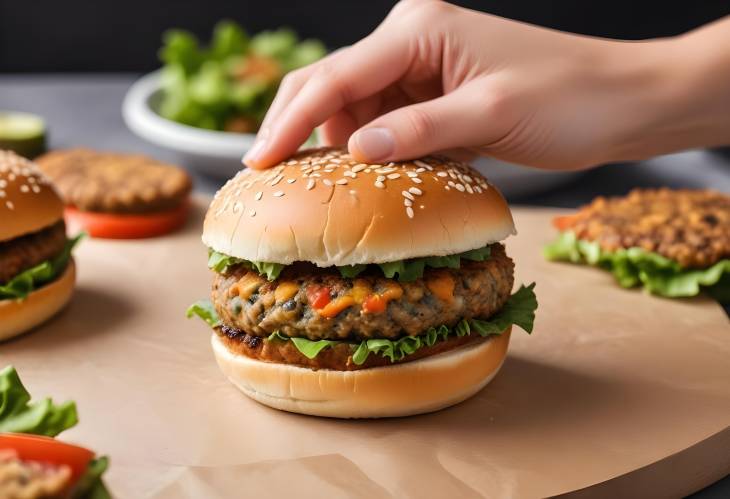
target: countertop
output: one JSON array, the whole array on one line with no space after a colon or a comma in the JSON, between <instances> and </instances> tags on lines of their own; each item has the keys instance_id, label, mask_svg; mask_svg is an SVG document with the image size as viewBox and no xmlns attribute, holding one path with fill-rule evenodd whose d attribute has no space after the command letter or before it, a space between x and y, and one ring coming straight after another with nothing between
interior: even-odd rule
<instances>
[{"instance_id":1,"label":"countertop","mask_svg":"<svg viewBox=\"0 0 730 499\"><path fill-rule=\"evenodd\" d=\"M128 87L139 76L130 74L80 75L0 75L0 109L31 112L44 116L50 129L49 144L51 148L82 146L119 151L142 152L160 159L175 162L175 155L146 142L132 134L123 123L120 111L122 100ZM644 162L610 165L587 171L566 185L546 193L510 199L514 203L542 206L575 207L588 202L597 195L623 194L635 187L711 188L730 193L730 153L725 149L712 151L691 151L655 158ZM701 499L730 497L730 476L692 496ZM224 180L201 176L193 172L197 190L212 194Z\"/></svg>"}]
</instances>

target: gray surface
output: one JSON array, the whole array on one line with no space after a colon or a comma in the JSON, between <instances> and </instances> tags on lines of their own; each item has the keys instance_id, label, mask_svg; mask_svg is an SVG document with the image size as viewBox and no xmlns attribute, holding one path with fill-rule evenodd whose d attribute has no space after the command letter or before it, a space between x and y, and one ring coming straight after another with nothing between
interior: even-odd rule
<instances>
[{"instance_id":1,"label":"gray surface","mask_svg":"<svg viewBox=\"0 0 730 499\"><path fill-rule=\"evenodd\" d=\"M0 109L32 112L43 116L48 121L50 132L50 147L55 148L85 146L102 149L147 153L159 159L176 162L178 158L174 154L145 142L133 135L124 125L120 112L122 100L127 89L137 76L131 75L18 76L0 75ZM611 165L588 171L569 184L546 193L509 200L520 203L547 206L574 207L588 202L597 195L623 194L635 187L713 188L730 193L730 154L726 151L694 151L657 158L637 164ZM699 499L730 498L730 476L693 496ZM224 180L200 176L193 172L198 190L211 194Z\"/></svg>"}]
</instances>

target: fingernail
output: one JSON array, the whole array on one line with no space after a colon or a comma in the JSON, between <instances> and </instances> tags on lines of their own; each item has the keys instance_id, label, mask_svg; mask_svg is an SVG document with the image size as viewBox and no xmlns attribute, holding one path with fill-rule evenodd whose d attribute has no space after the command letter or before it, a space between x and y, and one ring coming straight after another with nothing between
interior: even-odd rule
<instances>
[{"instance_id":1,"label":"fingernail","mask_svg":"<svg viewBox=\"0 0 730 499\"><path fill-rule=\"evenodd\" d=\"M259 131L259 132L253 146L248 151L245 155L242 162L248 165L257 163L260 159L260 157L266 146L268 134L268 129L263 129Z\"/></svg>"},{"instance_id":2,"label":"fingernail","mask_svg":"<svg viewBox=\"0 0 730 499\"><path fill-rule=\"evenodd\" d=\"M369 128L356 133L354 140L355 145L361 155L372 161L377 161L387 158L392 155L395 149L395 141L392 132L386 128Z\"/></svg>"}]
</instances>

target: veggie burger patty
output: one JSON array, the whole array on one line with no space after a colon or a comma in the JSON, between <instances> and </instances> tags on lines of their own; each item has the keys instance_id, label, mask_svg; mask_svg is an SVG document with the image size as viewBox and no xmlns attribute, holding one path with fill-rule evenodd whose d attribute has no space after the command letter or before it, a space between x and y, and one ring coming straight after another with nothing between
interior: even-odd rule
<instances>
[{"instance_id":1,"label":"veggie burger patty","mask_svg":"<svg viewBox=\"0 0 730 499\"><path fill-rule=\"evenodd\" d=\"M276 331L288 337L305 337L313 340L326 339L341 340L346 339L393 338L418 335L430 327L453 326L462 318L487 318L504 306L512 290L514 265L501 244L494 244L490 258L482 262L464 261L459 269L425 269L423 278L410 282L399 282L373 272L354 279L343 278L334 270L305 265L288 269L276 280L268 281L254 270L239 266L224 274L217 274L213 283L212 298L216 311L224 324L253 336L268 336Z\"/></svg>"},{"instance_id":2,"label":"veggie burger patty","mask_svg":"<svg viewBox=\"0 0 730 499\"><path fill-rule=\"evenodd\" d=\"M0 285L5 283L23 271L33 267L45 261L53 258L63 251L67 241L64 222L61 220L56 223L39 231L25 235L6 241L0 242Z\"/></svg>"}]
</instances>

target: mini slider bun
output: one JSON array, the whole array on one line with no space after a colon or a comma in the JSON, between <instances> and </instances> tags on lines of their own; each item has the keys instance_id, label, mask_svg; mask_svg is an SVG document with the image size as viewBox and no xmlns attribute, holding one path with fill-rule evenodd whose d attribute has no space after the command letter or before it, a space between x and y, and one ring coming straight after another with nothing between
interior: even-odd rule
<instances>
[{"instance_id":1,"label":"mini slider bun","mask_svg":"<svg viewBox=\"0 0 730 499\"><path fill-rule=\"evenodd\" d=\"M451 406L469 398L483 388L498 372L506 356L511 331L510 327L501 334L477 343L418 360L390 366L351 371L316 370L280 363L263 362L232 353L219 338L217 334L212 334L212 346L218 365L229 380L249 397L267 406L286 411L318 416L345 418L375 418L404 416L432 412Z\"/></svg>"},{"instance_id":2,"label":"mini slider bun","mask_svg":"<svg viewBox=\"0 0 730 499\"><path fill-rule=\"evenodd\" d=\"M226 184L216 195L207 214L202 239L207 246L228 255L249 260L289 264L295 261L311 262L321 267L367 263L379 263L424 256L444 256L483 247L516 233L510 211L502 195L477 172L466 165L440 157L428 157L417 160L377 165L358 164L344 149L322 148L301 151L291 159L265 171L243 170Z\"/></svg>"},{"instance_id":3,"label":"mini slider bun","mask_svg":"<svg viewBox=\"0 0 730 499\"><path fill-rule=\"evenodd\" d=\"M55 224L63 219L63 203L55 188L32 162L10 151L0 150L0 243L42 230ZM54 315L68 303L74 290L76 271L74 261L71 259L63 272L55 280L32 292L23 300L7 299L0 299L0 341L6 340L18 335L44 322Z\"/></svg>"}]
</instances>

